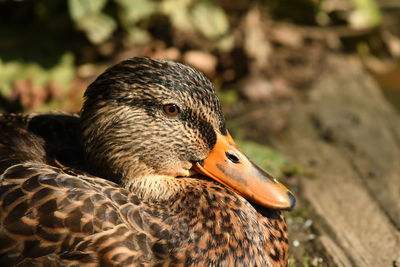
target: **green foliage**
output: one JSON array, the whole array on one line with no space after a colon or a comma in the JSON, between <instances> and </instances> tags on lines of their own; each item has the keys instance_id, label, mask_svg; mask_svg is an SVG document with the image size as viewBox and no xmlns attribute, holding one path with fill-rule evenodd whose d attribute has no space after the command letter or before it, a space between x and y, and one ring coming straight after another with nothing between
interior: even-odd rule
<instances>
[{"instance_id":1,"label":"green foliage","mask_svg":"<svg viewBox=\"0 0 400 267\"><path fill-rule=\"evenodd\" d=\"M189 8L193 0L165 0L160 3L160 9L162 13L170 18L172 25L176 28L184 31L188 31L193 30L193 26L191 23L187 23L191 20L191 15L189 11Z\"/></svg>"},{"instance_id":2,"label":"green foliage","mask_svg":"<svg viewBox=\"0 0 400 267\"><path fill-rule=\"evenodd\" d=\"M182 30L194 30L200 33L205 37L211 40L217 39L228 33L229 27L229 23L224 10L212 1L204 0L199 1L193 0L168 0L164 1L142 0L98 0L94 1L76 0L68 0L69 13L76 27L85 33L88 39L94 44L100 44L110 38L119 27L126 32L126 40L129 43L142 44L147 42L152 38L146 27L147 23L142 23L149 20L152 15L166 15L174 26ZM105 11L109 5L116 5L117 14L113 16L106 14Z\"/></svg>"},{"instance_id":3,"label":"green foliage","mask_svg":"<svg viewBox=\"0 0 400 267\"><path fill-rule=\"evenodd\" d=\"M18 61L5 62L0 59L0 79L2 82L0 89L0 94L7 96L11 93L11 89L13 85L13 81L21 80L32 79L33 87L44 86L50 82L56 82L63 90L67 89L73 77L74 71L74 59L72 53L65 53L57 64L50 69L46 69L36 62L29 62L29 63Z\"/></svg>"},{"instance_id":4,"label":"green foliage","mask_svg":"<svg viewBox=\"0 0 400 267\"><path fill-rule=\"evenodd\" d=\"M192 22L196 29L209 39L216 39L222 36L228 32L229 27L229 23L226 15L223 9L218 6L210 1L199 1L193 5L191 12L192 18Z\"/></svg>"},{"instance_id":5,"label":"green foliage","mask_svg":"<svg viewBox=\"0 0 400 267\"><path fill-rule=\"evenodd\" d=\"M107 1L108 0L96 0L92 1L80 0L69 0L68 3L69 9L69 13L77 28L85 32L89 40L94 44L98 44L103 42L109 38L116 28L116 24L114 20L109 16L103 13L102 11Z\"/></svg>"},{"instance_id":6,"label":"green foliage","mask_svg":"<svg viewBox=\"0 0 400 267\"><path fill-rule=\"evenodd\" d=\"M12 97L13 89L16 85L16 81L27 81L28 83L24 90L28 90L31 92L18 92L18 94L30 94L34 97L36 91L40 88L45 88L52 84L56 85L56 89L60 91L56 93L61 96L60 97L66 94L69 88L75 73L74 58L72 54L68 52L64 53L56 64L50 68L46 68L36 62L27 62L15 60L6 62L0 59L0 79L2 82L0 86L0 95L4 98L8 98ZM42 108L47 109L44 105Z\"/></svg>"},{"instance_id":7,"label":"green foliage","mask_svg":"<svg viewBox=\"0 0 400 267\"><path fill-rule=\"evenodd\" d=\"M167 47L173 46L184 51L192 49L201 49L205 47L206 52L217 56L226 53L226 57L232 56L227 54L233 51L247 50L243 45L244 40L238 32L247 30L242 22L255 7L271 11L273 17L309 24L317 24L316 17L323 12L326 19L330 14L322 10L323 3L329 0L293 0L289 1L275 0L241 1L229 3L225 1L197 0L72 0L65 1L41 0L32 1L24 0L15 1L0 1L0 15L2 19L0 26L0 78L2 82L0 86L0 103L6 102L13 93L15 82L28 79L33 88L46 86L53 82L63 90L70 88L73 74L77 70L75 65L108 58L120 47L130 48L134 45L145 45L156 39ZM347 13L354 14L347 21L348 25L375 26L382 22L381 14L375 0L348 0L354 2L354 9ZM235 91L223 91L222 102L229 105L237 101L238 95Z\"/></svg>"},{"instance_id":8,"label":"green foliage","mask_svg":"<svg viewBox=\"0 0 400 267\"><path fill-rule=\"evenodd\" d=\"M353 11L351 18L350 16L350 23L354 25L355 27L360 28L366 28L378 26L381 23L382 19L382 15L377 4L374 0L352 0L357 10Z\"/></svg>"},{"instance_id":9,"label":"green foliage","mask_svg":"<svg viewBox=\"0 0 400 267\"><path fill-rule=\"evenodd\" d=\"M239 139L237 143L244 153L257 165L264 169L268 172L274 177L278 177L289 174L291 175L295 174L299 172L299 167L288 159L288 158L272 149L254 142L241 140Z\"/></svg>"},{"instance_id":10,"label":"green foliage","mask_svg":"<svg viewBox=\"0 0 400 267\"><path fill-rule=\"evenodd\" d=\"M0 13L2 20L0 27L0 76L2 83L0 87L0 101L17 101L22 89L26 95L36 93L38 89L46 91L49 84L54 84L62 91L71 87L72 79L76 70L75 63L85 62L85 55L96 55L98 48L113 37L118 31L121 43L128 46L132 45L145 44L153 39L150 27L154 17L164 16L169 22L164 25L156 25L167 32L171 26L184 32L194 32L206 40L214 41L217 47L228 49L233 47L233 39L229 37L229 23L225 11L213 1L207 0L168 0L164 1L146 0L95 0L91 1L81 0L55 1L49 0L27 1L21 1L6 1L0 2ZM14 87L18 81L25 81L24 89ZM27 108L26 103L21 105L23 109ZM88 60L92 61L93 56Z\"/></svg>"},{"instance_id":11,"label":"green foliage","mask_svg":"<svg viewBox=\"0 0 400 267\"><path fill-rule=\"evenodd\" d=\"M155 2L147 0L114 0L119 6L119 18L122 26L127 33L127 41L130 43L143 44L147 42L151 39L150 34L146 30L141 28L138 24L140 21L150 17L156 12L157 6Z\"/></svg>"}]
</instances>

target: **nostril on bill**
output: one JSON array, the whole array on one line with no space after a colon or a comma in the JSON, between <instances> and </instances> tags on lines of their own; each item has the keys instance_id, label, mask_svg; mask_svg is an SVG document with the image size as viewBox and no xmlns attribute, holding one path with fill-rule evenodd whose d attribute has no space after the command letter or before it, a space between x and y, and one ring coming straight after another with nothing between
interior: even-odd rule
<instances>
[{"instance_id":1,"label":"nostril on bill","mask_svg":"<svg viewBox=\"0 0 400 267\"><path fill-rule=\"evenodd\" d=\"M240 162L239 158L235 155L229 152L227 152L225 153L227 157L230 161L234 163L238 163Z\"/></svg>"}]
</instances>

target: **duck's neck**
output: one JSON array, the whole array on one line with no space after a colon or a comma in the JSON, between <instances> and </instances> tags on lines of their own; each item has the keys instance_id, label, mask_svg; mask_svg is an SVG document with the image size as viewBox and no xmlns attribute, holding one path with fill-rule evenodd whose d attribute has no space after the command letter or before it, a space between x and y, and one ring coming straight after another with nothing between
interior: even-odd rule
<instances>
[{"instance_id":1,"label":"duck's neck","mask_svg":"<svg viewBox=\"0 0 400 267\"><path fill-rule=\"evenodd\" d=\"M175 198L179 192L185 192L184 183L182 183L181 178L177 178L169 176L161 175L145 175L129 179L121 181L122 185L131 192L136 194L143 200L150 202L165 202Z\"/></svg>"},{"instance_id":2,"label":"duck's neck","mask_svg":"<svg viewBox=\"0 0 400 267\"><path fill-rule=\"evenodd\" d=\"M210 180L189 178L175 178L174 186L180 187L180 192L170 195L168 201L149 204L147 209L142 210L144 223L148 225L152 225L151 232L165 247L169 255L173 255L182 265L200 266L283 266L287 258L287 239L283 217L280 211L272 210L265 210L263 215L243 198L230 190ZM134 190L138 190L149 181L139 185L139 181L134 183ZM157 195L155 190L153 195L148 192L144 195L148 197ZM160 224L164 227L157 227L153 224ZM164 178L169 182L169 178Z\"/></svg>"}]
</instances>

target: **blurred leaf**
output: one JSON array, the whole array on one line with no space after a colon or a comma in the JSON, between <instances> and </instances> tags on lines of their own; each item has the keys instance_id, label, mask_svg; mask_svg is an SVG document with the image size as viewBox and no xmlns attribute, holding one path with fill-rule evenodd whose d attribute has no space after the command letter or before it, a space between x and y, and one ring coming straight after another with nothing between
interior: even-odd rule
<instances>
[{"instance_id":1,"label":"blurred leaf","mask_svg":"<svg viewBox=\"0 0 400 267\"><path fill-rule=\"evenodd\" d=\"M234 48L235 44L235 39L233 35L231 34L229 35L224 37L217 41L216 45L221 51L228 52L232 50Z\"/></svg>"},{"instance_id":2,"label":"blurred leaf","mask_svg":"<svg viewBox=\"0 0 400 267\"><path fill-rule=\"evenodd\" d=\"M378 26L382 20L382 15L378 6L375 0L352 0L357 9L351 14L350 19L350 24L355 28L366 28Z\"/></svg>"},{"instance_id":3,"label":"blurred leaf","mask_svg":"<svg viewBox=\"0 0 400 267\"><path fill-rule=\"evenodd\" d=\"M146 18L153 14L156 10L156 5L153 1L147 0L115 0L115 1L120 7L121 20L128 24L135 23L144 18Z\"/></svg>"},{"instance_id":4,"label":"blurred leaf","mask_svg":"<svg viewBox=\"0 0 400 267\"><path fill-rule=\"evenodd\" d=\"M3 62L0 58L0 80L2 81L0 87L0 94L5 97L9 96L11 94L12 82L17 79L21 72L21 63L16 61L7 62Z\"/></svg>"},{"instance_id":5,"label":"blurred leaf","mask_svg":"<svg viewBox=\"0 0 400 267\"><path fill-rule=\"evenodd\" d=\"M120 6L120 10L119 15L123 28L127 31L128 35L127 39L129 43L140 44L144 44L150 41L150 36L147 30L138 27L137 23L141 20L149 17L156 12L157 5L153 1L149 0L114 0Z\"/></svg>"},{"instance_id":6,"label":"blurred leaf","mask_svg":"<svg viewBox=\"0 0 400 267\"><path fill-rule=\"evenodd\" d=\"M99 15L94 15L83 20L79 24L80 28L86 32L89 39L92 43L97 44L101 43L110 37L116 28L116 24L114 20L110 17L103 14L97 14Z\"/></svg>"},{"instance_id":7,"label":"blurred leaf","mask_svg":"<svg viewBox=\"0 0 400 267\"><path fill-rule=\"evenodd\" d=\"M133 43L138 45L143 44L145 44L150 41L151 38L148 32L138 27L133 27L133 26L128 29L127 28L128 35L128 39L129 43Z\"/></svg>"},{"instance_id":8,"label":"blurred leaf","mask_svg":"<svg viewBox=\"0 0 400 267\"><path fill-rule=\"evenodd\" d=\"M47 83L48 82L53 82L59 86L63 91L65 94L70 85L75 73L74 60L72 53L68 53L68 52L63 55L62 56L59 62L55 67L50 70Z\"/></svg>"},{"instance_id":9,"label":"blurred leaf","mask_svg":"<svg viewBox=\"0 0 400 267\"><path fill-rule=\"evenodd\" d=\"M190 14L188 11L190 4L194 1L192 0L166 0L162 2L161 2L160 6L161 12L165 13L164 14L169 16L174 27L175 27L182 30L188 31L193 29L193 27L191 23Z\"/></svg>"},{"instance_id":10,"label":"blurred leaf","mask_svg":"<svg viewBox=\"0 0 400 267\"><path fill-rule=\"evenodd\" d=\"M0 79L2 82L0 89L0 93L5 97L10 96L15 81L23 80L27 79L31 79L32 86L36 87L44 85L47 80L47 72L36 63L31 62L29 63L25 63L17 61L12 61L6 62L0 61Z\"/></svg>"},{"instance_id":11,"label":"blurred leaf","mask_svg":"<svg viewBox=\"0 0 400 267\"><path fill-rule=\"evenodd\" d=\"M79 0L69 0L69 11L72 18L76 26L81 30L85 32L88 38L92 43L97 44L101 43L110 37L116 28L116 24L114 20L110 17L106 15L101 12L105 5L108 0L95 0L91 1Z\"/></svg>"},{"instance_id":12,"label":"blurred leaf","mask_svg":"<svg viewBox=\"0 0 400 267\"><path fill-rule=\"evenodd\" d=\"M90 1L84 0L69 0L69 11L72 18L75 22L77 22L82 19L86 17L101 13L101 12L105 5L107 1L108 0L94 0Z\"/></svg>"},{"instance_id":13,"label":"blurred leaf","mask_svg":"<svg viewBox=\"0 0 400 267\"><path fill-rule=\"evenodd\" d=\"M223 9L212 2L207 0L196 2L191 11L192 17L192 21L195 27L205 36L210 39L215 39L227 33L229 27L229 23L226 15Z\"/></svg>"}]
</instances>

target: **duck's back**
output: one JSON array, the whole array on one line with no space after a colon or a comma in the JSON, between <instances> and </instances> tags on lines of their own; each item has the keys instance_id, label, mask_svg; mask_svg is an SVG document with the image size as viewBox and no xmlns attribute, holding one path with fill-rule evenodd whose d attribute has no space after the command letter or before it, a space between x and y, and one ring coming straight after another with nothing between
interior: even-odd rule
<instances>
[{"instance_id":1,"label":"duck's back","mask_svg":"<svg viewBox=\"0 0 400 267\"><path fill-rule=\"evenodd\" d=\"M186 265L199 266L283 266L287 260L287 247L286 226L279 211L257 211L244 199L211 181L194 179L185 180L191 190L175 199L172 203L148 203L110 181L86 174L79 146L78 129L78 120L77 116L49 114L32 116L5 115L0 117L0 266L30 265L41 266L83 265L126 266L131 265L156 266Z\"/></svg>"},{"instance_id":2,"label":"duck's back","mask_svg":"<svg viewBox=\"0 0 400 267\"><path fill-rule=\"evenodd\" d=\"M151 239L146 233L134 227L128 229L126 219L127 213L142 209L140 200L115 184L106 180L89 175L81 170L77 171L83 161L79 145L78 130L78 120L76 116L61 114L50 114L31 116L24 116L9 114L0 116L0 261L0 266L9 266L31 264L39 266L79 264L103 264L143 262L153 257L150 246Z\"/></svg>"},{"instance_id":3,"label":"duck's back","mask_svg":"<svg viewBox=\"0 0 400 267\"><path fill-rule=\"evenodd\" d=\"M44 163L51 165L63 164L71 166L82 162L82 154L79 145L78 127L79 119L76 115L60 114L47 114L29 115L7 114L0 114L0 173L14 164L28 161Z\"/></svg>"}]
</instances>

